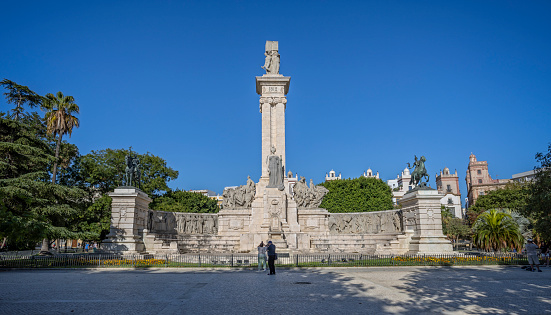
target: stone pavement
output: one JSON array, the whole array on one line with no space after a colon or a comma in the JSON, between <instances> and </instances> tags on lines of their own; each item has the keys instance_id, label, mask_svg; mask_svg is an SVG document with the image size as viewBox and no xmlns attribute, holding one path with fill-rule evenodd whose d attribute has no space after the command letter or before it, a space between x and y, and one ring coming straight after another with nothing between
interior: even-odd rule
<instances>
[{"instance_id":1,"label":"stone pavement","mask_svg":"<svg viewBox=\"0 0 551 315\"><path fill-rule=\"evenodd\" d=\"M517 267L483 266L467 266L463 267L394 267L277 269L277 276L267 276L265 272L247 269L78 269L52 270L0 270L0 314L360 314L551 314L551 268L544 268L542 273L524 271Z\"/></svg>"}]
</instances>

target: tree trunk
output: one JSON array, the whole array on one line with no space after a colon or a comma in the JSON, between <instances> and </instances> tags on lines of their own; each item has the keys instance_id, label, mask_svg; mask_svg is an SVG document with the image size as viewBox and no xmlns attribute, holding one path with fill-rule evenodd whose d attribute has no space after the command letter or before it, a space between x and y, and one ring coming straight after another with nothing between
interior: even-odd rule
<instances>
[{"instance_id":1,"label":"tree trunk","mask_svg":"<svg viewBox=\"0 0 551 315\"><path fill-rule=\"evenodd\" d=\"M62 134L60 134L56 145L55 155L55 159L53 168L52 179L52 183L55 184L56 182L57 167L58 163L59 154L60 146L62 138Z\"/></svg>"}]
</instances>

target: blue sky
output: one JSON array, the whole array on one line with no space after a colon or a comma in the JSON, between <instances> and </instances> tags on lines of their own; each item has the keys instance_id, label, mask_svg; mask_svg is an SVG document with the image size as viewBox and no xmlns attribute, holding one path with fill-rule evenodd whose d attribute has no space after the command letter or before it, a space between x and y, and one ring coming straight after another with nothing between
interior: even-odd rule
<instances>
[{"instance_id":1,"label":"blue sky","mask_svg":"<svg viewBox=\"0 0 551 315\"><path fill-rule=\"evenodd\" d=\"M254 77L262 74L264 44L266 40L279 40L282 74L292 76L286 112L287 169L318 183L332 169L354 179L370 167L385 179L393 179L417 155L426 155L431 186L435 186L434 175L446 166L459 172L462 197L466 197L465 174L471 151L488 162L492 177L505 178L535 167L534 153L545 151L551 139L551 2L547 1L198 1L4 1L0 11L0 76L28 86L39 94L61 92L74 97L81 110L81 125L68 140L78 146L82 154L106 148L132 148L141 153L149 152L162 157L181 175L169 186L184 189L210 189L222 194L223 187L244 184L248 174L257 181L261 171L261 123ZM2 98L0 110L9 109Z\"/></svg>"}]
</instances>

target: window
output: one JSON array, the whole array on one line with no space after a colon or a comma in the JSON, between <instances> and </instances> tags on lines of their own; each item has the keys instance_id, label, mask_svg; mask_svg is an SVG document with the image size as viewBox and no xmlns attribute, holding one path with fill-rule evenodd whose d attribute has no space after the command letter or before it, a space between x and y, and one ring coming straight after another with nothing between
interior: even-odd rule
<instances>
[{"instance_id":1,"label":"window","mask_svg":"<svg viewBox=\"0 0 551 315\"><path fill-rule=\"evenodd\" d=\"M477 170L477 174L480 175L481 175L481 170Z\"/></svg>"},{"instance_id":2,"label":"window","mask_svg":"<svg viewBox=\"0 0 551 315\"><path fill-rule=\"evenodd\" d=\"M451 185L447 185L447 192L451 192Z\"/></svg>"},{"instance_id":3,"label":"window","mask_svg":"<svg viewBox=\"0 0 551 315\"><path fill-rule=\"evenodd\" d=\"M482 183L482 179L478 179L478 183L481 184Z\"/></svg>"},{"instance_id":4,"label":"window","mask_svg":"<svg viewBox=\"0 0 551 315\"><path fill-rule=\"evenodd\" d=\"M485 194L484 191L481 191L479 194L479 196L483 196Z\"/></svg>"},{"instance_id":5,"label":"window","mask_svg":"<svg viewBox=\"0 0 551 315\"><path fill-rule=\"evenodd\" d=\"M452 205L453 203L452 199L450 198L448 198L448 205Z\"/></svg>"}]
</instances>

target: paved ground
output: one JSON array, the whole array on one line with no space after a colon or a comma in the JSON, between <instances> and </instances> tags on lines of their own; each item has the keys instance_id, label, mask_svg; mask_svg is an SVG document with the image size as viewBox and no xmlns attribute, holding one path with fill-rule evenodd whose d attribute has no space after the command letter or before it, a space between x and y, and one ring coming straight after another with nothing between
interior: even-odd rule
<instances>
[{"instance_id":1,"label":"paved ground","mask_svg":"<svg viewBox=\"0 0 551 315\"><path fill-rule=\"evenodd\" d=\"M269 314L480 314L551 314L551 268L544 268L542 273L524 271L517 267L493 267L402 267L279 269L276 276L267 276L265 272L236 269L152 269L136 270L128 269L50 270L18 270L0 271L0 314Z\"/></svg>"}]
</instances>

